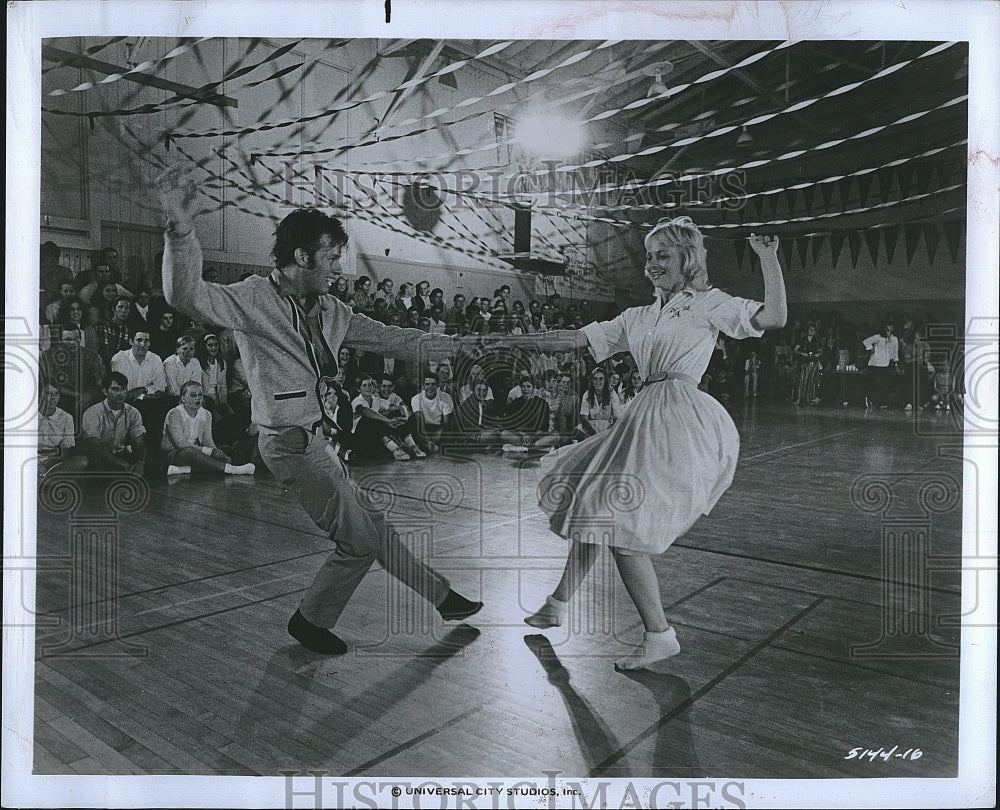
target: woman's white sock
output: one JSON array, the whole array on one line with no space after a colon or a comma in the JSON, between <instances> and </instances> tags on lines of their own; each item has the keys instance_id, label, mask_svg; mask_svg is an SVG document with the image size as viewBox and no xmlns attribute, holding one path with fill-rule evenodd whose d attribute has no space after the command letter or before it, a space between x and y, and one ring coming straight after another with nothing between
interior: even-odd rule
<instances>
[{"instance_id":1,"label":"woman's white sock","mask_svg":"<svg viewBox=\"0 0 1000 810\"><path fill-rule=\"evenodd\" d=\"M561 626L564 617L565 617L569 603L560 601L550 595L546 597L545 604L537 611L533 614L525 618L525 623L536 628L542 629Z\"/></svg>"},{"instance_id":2,"label":"woman's white sock","mask_svg":"<svg viewBox=\"0 0 1000 810\"><path fill-rule=\"evenodd\" d=\"M249 463L241 465L234 465L230 463L226 463L225 468L225 474L244 475L251 475L255 474L255 466L253 463Z\"/></svg>"},{"instance_id":3,"label":"woman's white sock","mask_svg":"<svg viewBox=\"0 0 1000 810\"><path fill-rule=\"evenodd\" d=\"M632 654L615 662L615 668L619 671L642 669L654 663L677 655L681 649L674 628L670 627L666 631L658 632L644 632L643 643L636 647Z\"/></svg>"}]
</instances>

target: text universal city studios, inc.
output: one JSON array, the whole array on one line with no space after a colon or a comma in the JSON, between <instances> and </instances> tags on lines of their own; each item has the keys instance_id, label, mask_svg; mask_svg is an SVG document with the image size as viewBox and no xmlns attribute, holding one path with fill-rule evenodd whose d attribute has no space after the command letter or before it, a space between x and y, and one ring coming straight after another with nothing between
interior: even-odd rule
<instances>
[{"instance_id":1,"label":"text universal city studios, inc.","mask_svg":"<svg viewBox=\"0 0 1000 810\"><path fill-rule=\"evenodd\" d=\"M733 808L745 810L744 783L739 781L689 780L640 781L573 779L557 781L558 772L546 772L548 779L543 783L521 780L478 782L392 779L343 781L326 779L326 773L318 771L282 771L285 781L285 807L392 808L437 808L441 810L495 810L530 807L579 810L602 808L677 808Z\"/></svg>"}]
</instances>

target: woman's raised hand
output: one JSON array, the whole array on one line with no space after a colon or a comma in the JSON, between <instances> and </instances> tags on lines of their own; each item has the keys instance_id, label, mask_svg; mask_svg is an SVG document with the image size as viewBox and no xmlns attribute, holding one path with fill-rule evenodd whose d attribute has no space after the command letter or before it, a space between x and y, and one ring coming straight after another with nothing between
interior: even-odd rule
<instances>
[{"instance_id":1,"label":"woman's raised hand","mask_svg":"<svg viewBox=\"0 0 1000 810\"><path fill-rule=\"evenodd\" d=\"M779 242L778 236L767 236L754 234L752 233L748 238L749 243L756 254L762 258L769 256L776 256Z\"/></svg>"}]
</instances>

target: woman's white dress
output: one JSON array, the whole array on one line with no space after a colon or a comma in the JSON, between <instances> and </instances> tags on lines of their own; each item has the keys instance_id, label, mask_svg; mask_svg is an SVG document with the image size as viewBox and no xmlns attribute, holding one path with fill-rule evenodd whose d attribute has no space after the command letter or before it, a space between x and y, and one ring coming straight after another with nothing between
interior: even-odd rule
<instances>
[{"instance_id":1,"label":"woman's white dress","mask_svg":"<svg viewBox=\"0 0 1000 810\"><path fill-rule=\"evenodd\" d=\"M740 437L729 414L717 400L696 387L710 360L720 331L738 340L763 334L750 323L762 303L735 297L713 288L706 291L681 291L661 307L660 301L627 310L611 321L590 324L582 329L598 362L618 352L630 351L645 379L662 372L685 374L691 381L669 380L646 384L611 429L555 452L539 484L539 505L549 517L552 530L563 537L649 554L662 553L703 515L709 512L732 482L739 451Z\"/></svg>"}]
</instances>

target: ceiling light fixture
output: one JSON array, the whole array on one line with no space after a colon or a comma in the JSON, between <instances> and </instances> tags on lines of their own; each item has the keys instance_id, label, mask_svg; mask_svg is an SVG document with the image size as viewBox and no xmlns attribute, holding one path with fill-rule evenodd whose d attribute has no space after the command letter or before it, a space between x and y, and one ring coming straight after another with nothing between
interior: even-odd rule
<instances>
[{"instance_id":1,"label":"ceiling light fixture","mask_svg":"<svg viewBox=\"0 0 1000 810\"><path fill-rule=\"evenodd\" d=\"M746 125L743 125L741 133L737 140L737 145L745 147L754 144L754 137L749 131Z\"/></svg>"},{"instance_id":2,"label":"ceiling light fixture","mask_svg":"<svg viewBox=\"0 0 1000 810\"><path fill-rule=\"evenodd\" d=\"M645 67L642 72L648 76L656 78L647 91L646 97L651 98L664 95L668 93L669 89L663 81L663 77L670 74L674 68L673 62L668 61L661 61L663 62L654 63Z\"/></svg>"}]
</instances>

